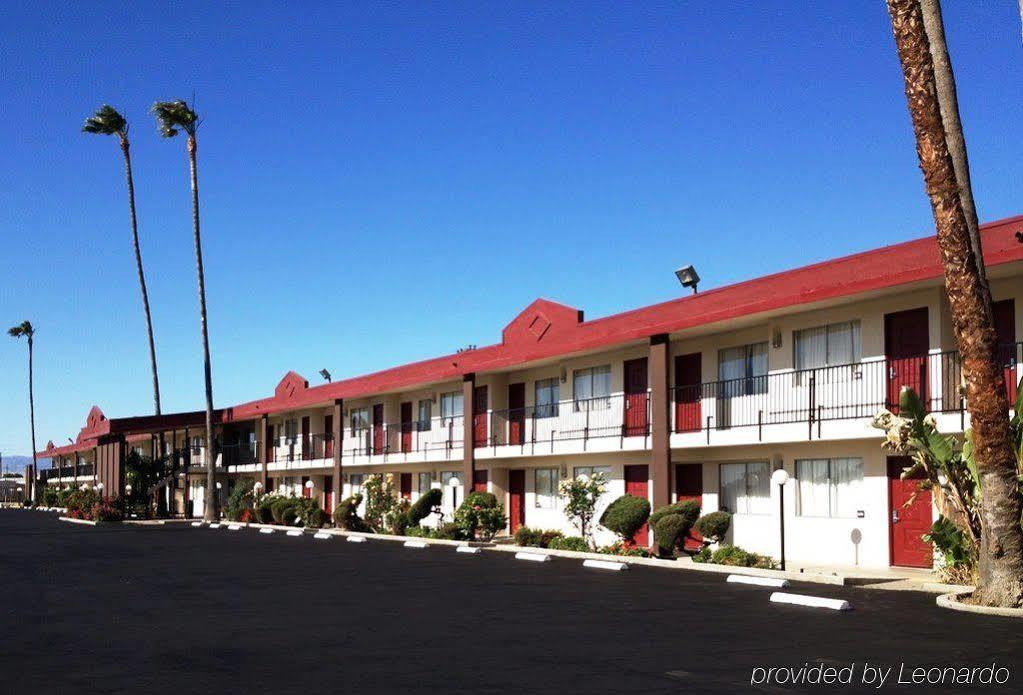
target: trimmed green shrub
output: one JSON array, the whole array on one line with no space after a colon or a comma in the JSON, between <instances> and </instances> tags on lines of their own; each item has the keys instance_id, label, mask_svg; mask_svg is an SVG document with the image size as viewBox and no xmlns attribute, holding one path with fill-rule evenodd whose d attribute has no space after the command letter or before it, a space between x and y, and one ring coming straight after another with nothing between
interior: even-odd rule
<instances>
[{"instance_id":1,"label":"trimmed green shrub","mask_svg":"<svg viewBox=\"0 0 1023 695\"><path fill-rule=\"evenodd\" d=\"M650 515L650 505L648 500L626 494L613 501L602 514L600 524L616 534L626 543L630 542L637 532L647 521Z\"/></svg>"},{"instance_id":2,"label":"trimmed green shrub","mask_svg":"<svg viewBox=\"0 0 1023 695\"><path fill-rule=\"evenodd\" d=\"M433 537L432 536L433 529L422 526L407 527L405 535L410 537L427 538Z\"/></svg>"},{"instance_id":3,"label":"trimmed green shrub","mask_svg":"<svg viewBox=\"0 0 1023 695\"><path fill-rule=\"evenodd\" d=\"M67 507L69 516L73 518L85 519L90 517L93 509L101 500L99 493L89 488L83 490L79 489L74 491L69 495Z\"/></svg>"},{"instance_id":4,"label":"trimmed green shrub","mask_svg":"<svg viewBox=\"0 0 1023 695\"><path fill-rule=\"evenodd\" d=\"M99 522L119 522L123 520L124 516L122 510L113 502L105 500L96 504L91 511L90 516L92 520Z\"/></svg>"},{"instance_id":5,"label":"trimmed green shrub","mask_svg":"<svg viewBox=\"0 0 1023 695\"><path fill-rule=\"evenodd\" d=\"M518 546L548 548L555 540L564 537L560 531L530 528L525 526L521 526L516 530L515 537L515 542Z\"/></svg>"},{"instance_id":6,"label":"trimmed green shrub","mask_svg":"<svg viewBox=\"0 0 1023 695\"><path fill-rule=\"evenodd\" d=\"M250 478L244 478L237 481L228 497L225 506L225 514L229 520L235 521L239 521L245 508L251 510L253 506L253 491L255 480Z\"/></svg>"},{"instance_id":7,"label":"trimmed green shrub","mask_svg":"<svg viewBox=\"0 0 1023 695\"><path fill-rule=\"evenodd\" d=\"M547 547L551 549L565 550L583 552L588 552L590 549L586 541L582 537L576 536L570 536L566 537L557 537L552 539Z\"/></svg>"},{"instance_id":8,"label":"trimmed green shrub","mask_svg":"<svg viewBox=\"0 0 1023 695\"><path fill-rule=\"evenodd\" d=\"M494 495L486 492L470 492L454 514L454 522L460 529L463 536L470 540L478 539L484 541L490 541L495 534L507 525L507 518Z\"/></svg>"},{"instance_id":9,"label":"trimmed green shrub","mask_svg":"<svg viewBox=\"0 0 1023 695\"><path fill-rule=\"evenodd\" d=\"M694 561L732 566L751 567L766 569L773 569L775 564L772 558L748 551L733 545L723 545L711 553L702 551L694 557Z\"/></svg>"},{"instance_id":10,"label":"trimmed green shrub","mask_svg":"<svg viewBox=\"0 0 1023 695\"><path fill-rule=\"evenodd\" d=\"M430 536L433 538L447 540L467 540L465 537L461 528L457 523L451 522L447 522L434 529Z\"/></svg>"},{"instance_id":11,"label":"trimmed green shrub","mask_svg":"<svg viewBox=\"0 0 1023 695\"><path fill-rule=\"evenodd\" d=\"M706 539L719 543L723 541L729 531L732 519L732 515L725 511L716 511L707 514L699 518L694 525L694 530Z\"/></svg>"},{"instance_id":12,"label":"trimmed green shrub","mask_svg":"<svg viewBox=\"0 0 1023 695\"><path fill-rule=\"evenodd\" d=\"M691 527L686 518L680 514L667 514L659 517L652 526L655 546L660 557L673 557L677 547L681 546Z\"/></svg>"},{"instance_id":13,"label":"trimmed green shrub","mask_svg":"<svg viewBox=\"0 0 1023 695\"><path fill-rule=\"evenodd\" d=\"M693 501L683 501L661 507L653 512L650 516L648 522L652 528L655 526L660 518L670 514L679 514L688 520L689 526L692 527L700 516L701 506Z\"/></svg>"},{"instance_id":14,"label":"trimmed green shrub","mask_svg":"<svg viewBox=\"0 0 1023 695\"><path fill-rule=\"evenodd\" d=\"M432 513L438 510L441 505L443 498L443 491L439 488L430 488L429 490L422 492L420 496L410 508L407 514L408 526L412 527L419 526L422 521Z\"/></svg>"},{"instance_id":15,"label":"trimmed green shrub","mask_svg":"<svg viewBox=\"0 0 1023 695\"><path fill-rule=\"evenodd\" d=\"M273 520L271 508L275 498L269 497L264 497L254 509L255 516L258 523L267 524L273 523Z\"/></svg>"},{"instance_id":16,"label":"trimmed green shrub","mask_svg":"<svg viewBox=\"0 0 1023 695\"><path fill-rule=\"evenodd\" d=\"M628 544L622 541L619 541L611 545L598 548L596 552L603 554L614 555L640 557L649 557L650 553L644 548Z\"/></svg>"},{"instance_id":17,"label":"trimmed green shrub","mask_svg":"<svg viewBox=\"0 0 1023 695\"><path fill-rule=\"evenodd\" d=\"M338 504L333 513L334 524L341 530L363 532L370 530L364 521L358 516L357 509L362 502L362 498L361 494L357 494L344 499Z\"/></svg>"},{"instance_id":18,"label":"trimmed green shrub","mask_svg":"<svg viewBox=\"0 0 1023 695\"><path fill-rule=\"evenodd\" d=\"M304 525L309 528L314 528L318 529L327 524L330 519L327 513L322 509L317 506L310 512L306 516Z\"/></svg>"},{"instance_id":19,"label":"trimmed green shrub","mask_svg":"<svg viewBox=\"0 0 1023 695\"><path fill-rule=\"evenodd\" d=\"M52 507L58 506L58 491L52 487L48 487L43 490L42 499L43 506Z\"/></svg>"},{"instance_id":20,"label":"trimmed green shrub","mask_svg":"<svg viewBox=\"0 0 1023 695\"><path fill-rule=\"evenodd\" d=\"M285 505L281 507L279 524L290 526L294 524L298 518L298 511L295 505Z\"/></svg>"},{"instance_id":21,"label":"trimmed green shrub","mask_svg":"<svg viewBox=\"0 0 1023 695\"><path fill-rule=\"evenodd\" d=\"M293 503L291 499L282 497L276 499L271 502L270 507L271 515L274 523L279 525L284 524L284 511L290 507Z\"/></svg>"}]
</instances>

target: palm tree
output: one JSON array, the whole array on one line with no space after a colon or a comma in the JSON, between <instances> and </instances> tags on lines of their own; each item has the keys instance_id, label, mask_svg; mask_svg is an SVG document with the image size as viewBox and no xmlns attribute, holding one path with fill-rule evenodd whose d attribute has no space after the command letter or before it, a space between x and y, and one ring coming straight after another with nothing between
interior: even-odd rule
<instances>
[{"instance_id":1,"label":"palm tree","mask_svg":"<svg viewBox=\"0 0 1023 695\"><path fill-rule=\"evenodd\" d=\"M96 113L85 121L82 131L89 134L117 135L119 140L124 159L127 183L131 230L137 271L146 323L151 364L155 415L161 415L160 392L154 336L148 295L139 241L130 150L130 143L128 137L128 122L114 107L104 104Z\"/></svg>"},{"instance_id":2,"label":"palm tree","mask_svg":"<svg viewBox=\"0 0 1023 695\"><path fill-rule=\"evenodd\" d=\"M946 133L951 122L942 106L921 0L887 0L895 40L904 75L905 89L916 138L918 156L932 208L954 330L962 361L962 371L967 387L967 401L972 423L974 453L983 492L981 515L982 529L979 559L979 582L972 599L980 604L1015 607L1023 606L1023 531L1020 524L1023 503L1018 486L1016 457L1011 444L1004 374L996 359L996 335L988 304L990 300L979 270L984 260L976 256L970 235L969 212L965 210L961 193L966 182L959 177Z\"/></svg>"},{"instance_id":3,"label":"palm tree","mask_svg":"<svg viewBox=\"0 0 1023 695\"><path fill-rule=\"evenodd\" d=\"M213 435L213 405L210 352L209 347L204 273L200 229L199 201L196 154L197 150L196 131L200 119L184 100L156 102L151 109L157 121L159 132L165 138L175 137L183 130L187 136L186 146L189 159L193 228L197 268L202 342L203 346L206 408L206 430L207 476L204 518L210 522L218 519L218 503L215 485L215 467L217 455L216 441Z\"/></svg>"},{"instance_id":4,"label":"palm tree","mask_svg":"<svg viewBox=\"0 0 1023 695\"><path fill-rule=\"evenodd\" d=\"M36 445L34 421L33 363L33 344L35 331L31 323L26 320L8 330L8 335L17 339L23 337L27 338L29 357L29 391L30 413L30 422L32 453L32 473L33 477L37 475ZM33 483L30 488L29 496L35 488ZM30 484L30 481L26 480L26 485Z\"/></svg>"}]
</instances>

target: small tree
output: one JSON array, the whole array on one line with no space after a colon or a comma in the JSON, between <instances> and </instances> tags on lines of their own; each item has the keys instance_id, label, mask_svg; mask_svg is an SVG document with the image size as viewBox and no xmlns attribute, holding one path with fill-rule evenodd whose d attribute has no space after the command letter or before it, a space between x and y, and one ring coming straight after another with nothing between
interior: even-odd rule
<instances>
[{"instance_id":1,"label":"small tree","mask_svg":"<svg viewBox=\"0 0 1023 695\"><path fill-rule=\"evenodd\" d=\"M603 473L597 472L591 477L581 475L575 478L561 480L559 487L559 493L564 501L564 513L580 531L580 534L591 548L595 547L592 537L592 523L598 501L606 491L606 479Z\"/></svg>"},{"instance_id":2,"label":"small tree","mask_svg":"<svg viewBox=\"0 0 1023 695\"><path fill-rule=\"evenodd\" d=\"M507 519L500 504L492 493L474 491L469 493L454 514L454 523L459 529L464 537L470 540L478 539L485 542L490 541L496 533L507 525Z\"/></svg>"}]
</instances>

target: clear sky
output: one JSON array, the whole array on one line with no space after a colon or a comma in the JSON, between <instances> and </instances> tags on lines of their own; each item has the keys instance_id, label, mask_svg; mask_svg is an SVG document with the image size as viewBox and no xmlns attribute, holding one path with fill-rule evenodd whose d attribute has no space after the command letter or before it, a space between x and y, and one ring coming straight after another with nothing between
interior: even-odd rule
<instances>
[{"instance_id":1,"label":"clear sky","mask_svg":"<svg viewBox=\"0 0 1023 695\"><path fill-rule=\"evenodd\" d=\"M80 134L82 120L104 101L119 107L131 121L140 231L151 296L166 412L202 408L202 368L184 142L160 140L146 108L156 99L195 96L203 121L199 137L200 180L216 406L264 397L289 368L316 382L323 366L339 378L498 340L503 325L538 295L560 300L596 317L678 296L674 268L694 262L706 288L926 234L931 224L884 2L837 3L390 3L28 2L9 5L0 30L4 126L0 173L0 319L5 327L29 318L36 326L37 443L74 436L94 402L112 417L152 412L147 349L131 248L121 159L115 140ZM981 219L991 220L1023 212L1020 185L1023 61L1016 1L946 3L945 15ZM0 452L29 454L25 344L4 337L0 345Z\"/></svg>"}]
</instances>

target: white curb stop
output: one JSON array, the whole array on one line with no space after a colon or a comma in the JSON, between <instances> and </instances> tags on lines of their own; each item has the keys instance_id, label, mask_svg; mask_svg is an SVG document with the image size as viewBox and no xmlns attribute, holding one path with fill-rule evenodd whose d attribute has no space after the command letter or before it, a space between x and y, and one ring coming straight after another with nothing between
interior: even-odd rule
<instances>
[{"instance_id":1,"label":"white curb stop","mask_svg":"<svg viewBox=\"0 0 1023 695\"><path fill-rule=\"evenodd\" d=\"M227 527L229 531L236 531L241 529L241 526L237 524L232 524Z\"/></svg>"},{"instance_id":2,"label":"white curb stop","mask_svg":"<svg viewBox=\"0 0 1023 695\"><path fill-rule=\"evenodd\" d=\"M626 570L629 568L627 564L623 562L609 561L588 559L583 562L584 567L616 571L621 571Z\"/></svg>"},{"instance_id":3,"label":"white curb stop","mask_svg":"<svg viewBox=\"0 0 1023 695\"><path fill-rule=\"evenodd\" d=\"M213 523L209 524L208 528L213 529L218 529L222 526L221 525L220 523Z\"/></svg>"},{"instance_id":4,"label":"white curb stop","mask_svg":"<svg viewBox=\"0 0 1023 695\"><path fill-rule=\"evenodd\" d=\"M785 588L791 585L787 579L740 575L728 575L726 582L778 588Z\"/></svg>"},{"instance_id":5,"label":"white curb stop","mask_svg":"<svg viewBox=\"0 0 1023 695\"><path fill-rule=\"evenodd\" d=\"M409 548L414 548L418 549L427 548L428 544L422 541L411 540L404 542L404 547Z\"/></svg>"},{"instance_id":6,"label":"white curb stop","mask_svg":"<svg viewBox=\"0 0 1023 695\"><path fill-rule=\"evenodd\" d=\"M358 543L362 543L366 541L365 537L357 536L347 536L347 542Z\"/></svg>"},{"instance_id":7,"label":"white curb stop","mask_svg":"<svg viewBox=\"0 0 1023 695\"><path fill-rule=\"evenodd\" d=\"M265 534L272 534L274 533L274 529L270 528L260 528L258 533Z\"/></svg>"},{"instance_id":8,"label":"white curb stop","mask_svg":"<svg viewBox=\"0 0 1023 695\"><path fill-rule=\"evenodd\" d=\"M314 534L313 538L318 539L330 539L332 536L332 534L325 532L318 532Z\"/></svg>"},{"instance_id":9,"label":"white curb stop","mask_svg":"<svg viewBox=\"0 0 1023 695\"><path fill-rule=\"evenodd\" d=\"M199 521L194 521L196 522L192 522L191 525L193 527L199 527L203 526L203 522Z\"/></svg>"},{"instance_id":10,"label":"white curb stop","mask_svg":"<svg viewBox=\"0 0 1023 695\"><path fill-rule=\"evenodd\" d=\"M480 548L471 546L457 546L455 551L459 553L474 554L478 554L481 552Z\"/></svg>"},{"instance_id":11,"label":"white curb stop","mask_svg":"<svg viewBox=\"0 0 1023 695\"><path fill-rule=\"evenodd\" d=\"M515 559L537 562L547 562L551 560L549 555L545 554L526 552L519 552L515 554Z\"/></svg>"},{"instance_id":12,"label":"white curb stop","mask_svg":"<svg viewBox=\"0 0 1023 695\"><path fill-rule=\"evenodd\" d=\"M772 602L842 611L853 610L851 605L847 600L825 598L823 597L800 595L781 592L775 592L771 594L770 601Z\"/></svg>"},{"instance_id":13,"label":"white curb stop","mask_svg":"<svg viewBox=\"0 0 1023 695\"><path fill-rule=\"evenodd\" d=\"M291 529L286 532L286 536L292 537L296 537L304 535L303 531L299 529Z\"/></svg>"}]
</instances>

